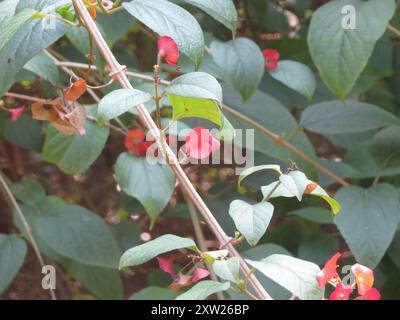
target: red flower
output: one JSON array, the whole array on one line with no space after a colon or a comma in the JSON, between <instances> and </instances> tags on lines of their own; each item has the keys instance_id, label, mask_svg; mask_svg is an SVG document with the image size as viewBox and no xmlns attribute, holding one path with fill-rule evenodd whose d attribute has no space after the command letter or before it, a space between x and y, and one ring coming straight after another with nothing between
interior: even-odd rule
<instances>
[{"instance_id":1,"label":"red flower","mask_svg":"<svg viewBox=\"0 0 400 320\"><path fill-rule=\"evenodd\" d=\"M176 276L175 275L175 273L173 269L173 262L172 264L173 259L169 258L166 258L159 257L155 258L157 259L160 269L167 273L172 277Z\"/></svg>"},{"instance_id":2,"label":"red flower","mask_svg":"<svg viewBox=\"0 0 400 320\"><path fill-rule=\"evenodd\" d=\"M158 52L160 60L161 59L165 59L168 65L173 66L177 64L179 59L179 51L176 42L170 37L166 36L162 36L158 38L158 42L157 42L159 53Z\"/></svg>"},{"instance_id":3,"label":"red flower","mask_svg":"<svg viewBox=\"0 0 400 320\"><path fill-rule=\"evenodd\" d=\"M326 262L322 270L322 271L317 274L317 280L321 288L322 288L333 278L337 278L338 276L336 269L337 269L337 262L340 257L341 257L341 253L338 252Z\"/></svg>"},{"instance_id":4,"label":"red flower","mask_svg":"<svg viewBox=\"0 0 400 320\"><path fill-rule=\"evenodd\" d=\"M155 142L153 141L145 141L144 142L145 138L144 132L140 129L129 130L125 138L125 145L126 149L130 151L132 153L137 156L142 157L146 156L147 149Z\"/></svg>"},{"instance_id":5,"label":"red flower","mask_svg":"<svg viewBox=\"0 0 400 320\"><path fill-rule=\"evenodd\" d=\"M381 296L379 292L376 288L370 288L365 294L358 297L354 300L380 300L381 298Z\"/></svg>"},{"instance_id":6,"label":"red flower","mask_svg":"<svg viewBox=\"0 0 400 320\"><path fill-rule=\"evenodd\" d=\"M195 158L200 160L207 157L215 150L220 148L220 142L211 135L208 129L200 127L192 129L186 137L185 146L187 156Z\"/></svg>"},{"instance_id":7,"label":"red flower","mask_svg":"<svg viewBox=\"0 0 400 320\"><path fill-rule=\"evenodd\" d=\"M208 277L210 273L208 270L200 268L197 268L194 272L191 279L192 283L195 283L204 278Z\"/></svg>"},{"instance_id":8,"label":"red flower","mask_svg":"<svg viewBox=\"0 0 400 320\"><path fill-rule=\"evenodd\" d=\"M338 283L336 286L335 290L331 293L329 300L349 300L349 297L350 295L353 291L352 287L350 286L343 285L342 283Z\"/></svg>"},{"instance_id":9,"label":"red flower","mask_svg":"<svg viewBox=\"0 0 400 320\"><path fill-rule=\"evenodd\" d=\"M265 69L269 71L274 71L278 66L280 55L278 51L274 49L267 49L263 51L263 55L265 60Z\"/></svg>"},{"instance_id":10,"label":"red flower","mask_svg":"<svg viewBox=\"0 0 400 320\"><path fill-rule=\"evenodd\" d=\"M360 264L354 264L351 268L352 273L355 275L355 281L357 285L359 295L365 295L373 286L374 281L374 277L373 270Z\"/></svg>"},{"instance_id":11,"label":"red flower","mask_svg":"<svg viewBox=\"0 0 400 320\"><path fill-rule=\"evenodd\" d=\"M20 118L24 111L25 107L24 105L20 105L22 106L12 109L3 109L5 110L11 114L11 121L14 122L15 122Z\"/></svg>"}]
</instances>

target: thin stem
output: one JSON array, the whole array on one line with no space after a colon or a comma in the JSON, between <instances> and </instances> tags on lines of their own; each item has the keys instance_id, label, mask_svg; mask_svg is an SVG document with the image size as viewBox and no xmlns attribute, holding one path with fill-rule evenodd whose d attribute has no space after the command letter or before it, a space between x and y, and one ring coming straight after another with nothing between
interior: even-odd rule
<instances>
[{"instance_id":1,"label":"thin stem","mask_svg":"<svg viewBox=\"0 0 400 320\"><path fill-rule=\"evenodd\" d=\"M208 249L206 245L205 239L201 226L195 207L190 199L183 189L182 187L182 193L188 208L188 210L190 214L193 225L193 227L197 241L195 242L199 245L199 249L203 252L206 252ZM218 278L217 277L212 269L212 266L208 263L206 262L207 267L210 272L210 275L211 279L218 282ZM216 295L219 301L220 300L224 300L224 296L222 292L217 292Z\"/></svg>"},{"instance_id":2,"label":"thin stem","mask_svg":"<svg viewBox=\"0 0 400 320\"><path fill-rule=\"evenodd\" d=\"M62 67L67 67L81 69L88 69L88 64L76 62L66 61L60 61L56 63L57 66ZM142 74L137 72L127 71L126 74L128 77L132 77L141 80L148 82L152 82L154 81L154 77L149 75ZM170 85L170 81L168 81L163 79L159 79L159 84L166 86ZM94 70L98 70L96 66L92 66L93 71Z\"/></svg>"},{"instance_id":3,"label":"thin stem","mask_svg":"<svg viewBox=\"0 0 400 320\"><path fill-rule=\"evenodd\" d=\"M168 162L175 174L181 185L201 214L206 222L214 233L219 242L223 243L227 241L228 237L196 190L180 165L176 156L172 150L166 144L166 155ZM105 59L110 69L115 75L116 80L118 80L123 88L133 88L129 80L124 72L119 72L119 70L123 70L110 49L85 7L82 0L73 0L77 13L85 23L85 25L91 33L97 45L99 50ZM159 129L153 120L149 112L143 104L138 104L136 109L142 122L149 130L157 142L159 148L162 148L163 144ZM272 299L270 295L267 293L262 285L253 274L249 280L255 291L261 299ZM240 261L241 270L245 275L249 270L249 268L243 259L233 246L228 245L228 249L232 256L237 256Z\"/></svg>"},{"instance_id":4,"label":"thin stem","mask_svg":"<svg viewBox=\"0 0 400 320\"><path fill-rule=\"evenodd\" d=\"M388 30L393 33L396 37L400 38L400 30L399 30L393 26L389 24L387 27Z\"/></svg>"},{"instance_id":5,"label":"thin stem","mask_svg":"<svg viewBox=\"0 0 400 320\"><path fill-rule=\"evenodd\" d=\"M241 288L239 287L240 292L247 296L248 297L253 300L260 300L245 288Z\"/></svg>"},{"instance_id":6,"label":"thin stem","mask_svg":"<svg viewBox=\"0 0 400 320\"><path fill-rule=\"evenodd\" d=\"M372 185L372 186L376 186L378 184L382 174L382 171L379 171L377 175L374 179Z\"/></svg>"},{"instance_id":7,"label":"thin stem","mask_svg":"<svg viewBox=\"0 0 400 320\"><path fill-rule=\"evenodd\" d=\"M279 181L277 183L267 196L265 197L265 201L267 201L267 203L270 199L272 195L277 189L281 184L283 182Z\"/></svg>"},{"instance_id":8,"label":"thin stem","mask_svg":"<svg viewBox=\"0 0 400 320\"><path fill-rule=\"evenodd\" d=\"M35 97L32 97L27 95L15 93L10 92L6 92L3 96L15 98L17 99L29 101L43 103L47 103L48 101L44 99Z\"/></svg>"},{"instance_id":9,"label":"thin stem","mask_svg":"<svg viewBox=\"0 0 400 320\"><path fill-rule=\"evenodd\" d=\"M58 16L48 15L49 18L53 18L59 20L60 20L69 25L76 28L80 26L79 23L74 23L68 20L63 18L60 16Z\"/></svg>"},{"instance_id":10,"label":"thin stem","mask_svg":"<svg viewBox=\"0 0 400 320\"><path fill-rule=\"evenodd\" d=\"M343 186L347 186L350 184L323 166L315 160L289 142L285 140L279 135L262 126L261 124L237 111L225 105L224 104L223 110L240 119L246 122L269 137L275 141L279 144L287 148L293 153L301 158L316 168L327 176L339 183Z\"/></svg>"},{"instance_id":11,"label":"thin stem","mask_svg":"<svg viewBox=\"0 0 400 320\"><path fill-rule=\"evenodd\" d=\"M158 88L159 68L159 64L156 64L154 67L154 98L156 106L156 121L157 125L161 130L161 117L160 102L160 98L158 92Z\"/></svg>"},{"instance_id":12,"label":"thin stem","mask_svg":"<svg viewBox=\"0 0 400 320\"><path fill-rule=\"evenodd\" d=\"M303 131L303 128L301 127L299 127L297 128L290 133L286 138L285 140L288 142L289 142L298 134L302 131Z\"/></svg>"},{"instance_id":13,"label":"thin stem","mask_svg":"<svg viewBox=\"0 0 400 320\"><path fill-rule=\"evenodd\" d=\"M10 201L14 209L21 221L26 232L26 234L30 242L40 264L43 270L43 268L45 265L44 261L38 246L34 238L30 227L25 217L9 187L3 176L3 174L0 169L0 183L2 187ZM51 288L49 291L52 300L57 300L54 292Z\"/></svg>"}]
</instances>

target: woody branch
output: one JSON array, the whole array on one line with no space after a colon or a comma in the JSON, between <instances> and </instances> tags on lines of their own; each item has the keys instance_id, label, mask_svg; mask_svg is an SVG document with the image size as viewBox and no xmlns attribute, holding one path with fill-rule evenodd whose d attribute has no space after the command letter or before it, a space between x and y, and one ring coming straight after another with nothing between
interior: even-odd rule
<instances>
[{"instance_id":1,"label":"woody branch","mask_svg":"<svg viewBox=\"0 0 400 320\"><path fill-rule=\"evenodd\" d=\"M252 272L244 260L229 241L230 239L218 223L213 215L192 184L180 165L176 156L166 143L162 142L159 129L149 113L143 104L136 105L136 108L140 119L144 126L146 126L157 142L160 150L165 146L165 156L168 162L175 174L179 182L188 195L190 199L195 205L221 244L228 243L226 248L232 256L237 256L240 260L240 267L244 275L249 275L248 279L260 299L268 300L272 299ZM87 10L82 0L73 0L74 6L84 25L90 33L99 50L106 61L110 71L110 75L124 88L132 89L133 88L125 73L125 67L120 65L102 36Z\"/></svg>"}]
</instances>

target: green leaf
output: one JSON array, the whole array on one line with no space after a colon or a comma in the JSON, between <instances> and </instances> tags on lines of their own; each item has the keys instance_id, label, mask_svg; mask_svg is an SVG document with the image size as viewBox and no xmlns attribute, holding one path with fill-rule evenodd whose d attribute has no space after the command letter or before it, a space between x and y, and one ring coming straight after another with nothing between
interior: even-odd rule
<instances>
[{"instance_id":1,"label":"green leaf","mask_svg":"<svg viewBox=\"0 0 400 320\"><path fill-rule=\"evenodd\" d=\"M234 200L230 205L229 210L229 214L234 221L236 227L240 232L246 239L249 244L253 246L257 244L257 243L264 234L269 224L273 214L274 209L273 205L267 202L262 202L252 205L244 201L240 200Z\"/></svg>"},{"instance_id":2,"label":"green leaf","mask_svg":"<svg viewBox=\"0 0 400 320\"><path fill-rule=\"evenodd\" d=\"M400 122L394 115L376 106L367 103L355 101L347 101L344 103L337 100L319 103L308 107L303 111L300 122L300 126L312 131L320 133L331 134L353 133L367 131L398 123Z\"/></svg>"},{"instance_id":3,"label":"green leaf","mask_svg":"<svg viewBox=\"0 0 400 320\"><path fill-rule=\"evenodd\" d=\"M209 280L205 280L198 283L186 292L180 295L175 299L178 300L204 300L209 296L217 292L224 291L228 290L230 288L230 284L229 282L221 283Z\"/></svg>"},{"instance_id":4,"label":"green leaf","mask_svg":"<svg viewBox=\"0 0 400 320\"><path fill-rule=\"evenodd\" d=\"M184 9L174 4L164 0L132 0L134 1L122 3L122 6L132 15L148 27L161 36L168 36L174 39L178 46L179 50L188 56L195 64L198 68L204 55L204 39L202 29L194 17Z\"/></svg>"},{"instance_id":5,"label":"green leaf","mask_svg":"<svg viewBox=\"0 0 400 320\"><path fill-rule=\"evenodd\" d=\"M141 229L139 224L133 221L129 220L123 220L118 223L110 226L113 233L122 251L124 251L130 248L139 244L140 240ZM127 216L129 214L126 212Z\"/></svg>"},{"instance_id":6,"label":"green leaf","mask_svg":"<svg viewBox=\"0 0 400 320\"><path fill-rule=\"evenodd\" d=\"M116 268L120 254L120 250L113 236L111 231L101 218L82 207L75 205L66 205L62 199L52 196L47 197L31 205L25 204L20 206L22 211L32 230L33 235L38 244L41 251L53 259L62 263L68 258L80 263L88 265L110 268ZM19 217L14 210L13 214L15 223L19 230L26 236L26 232Z\"/></svg>"},{"instance_id":7,"label":"green leaf","mask_svg":"<svg viewBox=\"0 0 400 320\"><path fill-rule=\"evenodd\" d=\"M145 103L151 99L151 94L135 89L119 89L115 90L103 97L99 103L98 112L99 117L106 120L110 120L115 118L132 109L137 105Z\"/></svg>"},{"instance_id":8,"label":"green leaf","mask_svg":"<svg viewBox=\"0 0 400 320\"><path fill-rule=\"evenodd\" d=\"M279 61L279 67L274 71L270 72L271 77L272 77L285 85L290 88L305 96L309 101L311 100L316 88L316 82L315 77L309 67L301 63L287 60Z\"/></svg>"},{"instance_id":9,"label":"green leaf","mask_svg":"<svg viewBox=\"0 0 400 320\"><path fill-rule=\"evenodd\" d=\"M0 294L6 289L13 279L21 267L24 261L27 252L27 248L26 243L22 239L15 235L8 235L0 234Z\"/></svg>"},{"instance_id":10,"label":"green leaf","mask_svg":"<svg viewBox=\"0 0 400 320\"><path fill-rule=\"evenodd\" d=\"M294 215L302 218L306 220L307 220L321 224L332 224L333 222L332 215L331 215L329 210L319 207L305 207L298 210L293 211L288 213L290 215Z\"/></svg>"},{"instance_id":11,"label":"green leaf","mask_svg":"<svg viewBox=\"0 0 400 320\"><path fill-rule=\"evenodd\" d=\"M24 178L17 182L16 182L11 185L11 190L14 197L25 204L32 205L41 201L45 199L46 195L45 190L41 184L38 181L30 180Z\"/></svg>"},{"instance_id":12,"label":"green leaf","mask_svg":"<svg viewBox=\"0 0 400 320\"><path fill-rule=\"evenodd\" d=\"M324 189L318 185L310 194L311 195L313 195L319 197L329 204L330 207L333 214L335 215L340 212L341 208L340 202L330 197Z\"/></svg>"},{"instance_id":13,"label":"green leaf","mask_svg":"<svg viewBox=\"0 0 400 320\"><path fill-rule=\"evenodd\" d=\"M36 229L42 240L52 249L62 255L83 264L111 268L117 268L120 250L116 241L113 236L111 231L99 216L78 205L65 205L61 202L55 205L50 203L48 199L33 207L23 207L23 212L30 210L35 216L33 225Z\"/></svg>"},{"instance_id":14,"label":"green leaf","mask_svg":"<svg viewBox=\"0 0 400 320\"><path fill-rule=\"evenodd\" d=\"M3 66L0 75L0 97L9 89L13 82L15 77L25 64L43 49L46 48L59 39L65 32L65 27L63 22L53 19L52 29L49 31L49 17L40 17L34 9L45 11L48 10L48 4L51 4L51 1L41 1L41 4L32 5L31 3L19 2L17 10L17 14L3 20L0 25L2 32L0 36L0 65ZM28 5L33 8L29 10Z\"/></svg>"},{"instance_id":15,"label":"green leaf","mask_svg":"<svg viewBox=\"0 0 400 320\"><path fill-rule=\"evenodd\" d=\"M241 94L243 101L247 101L258 87L264 72L264 58L257 44L247 38L237 38L237 39L224 43L217 41L213 41L210 45L213 57L217 64L222 67L226 75L226 81Z\"/></svg>"},{"instance_id":16,"label":"green leaf","mask_svg":"<svg viewBox=\"0 0 400 320\"><path fill-rule=\"evenodd\" d=\"M23 68L34 73L43 79L48 81L54 85L58 85L60 82L59 70L50 57L49 57L42 51L25 64Z\"/></svg>"},{"instance_id":17,"label":"green leaf","mask_svg":"<svg viewBox=\"0 0 400 320\"><path fill-rule=\"evenodd\" d=\"M85 129L86 133L82 135L65 136L58 131L52 126L48 126L43 151L43 159L56 165L64 172L68 174L77 174L86 171L99 156L104 147L109 135L109 128L90 121L86 121Z\"/></svg>"},{"instance_id":18,"label":"green leaf","mask_svg":"<svg viewBox=\"0 0 400 320\"><path fill-rule=\"evenodd\" d=\"M379 132L375 135L370 143L370 148L371 153L380 165L382 168L400 167L400 126L393 126L384 129Z\"/></svg>"},{"instance_id":19,"label":"green leaf","mask_svg":"<svg viewBox=\"0 0 400 320\"><path fill-rule=\"evenodd\" d=\"M215 260L213 264L212 265L213 270L217 276L221 278L222 279L230 281L234 283L238 282L240 278L239 274L240 270L240 262L238 257L232 257L226 260Z\"/></svg>"},{"instance_id":20,"label":"green leaf","mask_svg":"<svg viewBox=\"0 0 400 320\"><path fill-rule=\"evenodd\" d=\"M248 259L255 260L274 254L279 254L291 256L291 253L283 247L272 243L266 244L260 244L247 250L240 252L243 257ZM267 288L268 292L274 299L279 300L288 300L292 294L287 290L272 280L265 276L257 270L254 274L257 277L264 288ZM230 293L234 300L243 299L248 299L243 294L239 296L234 293Z\"/></svg>"},{"instance_id":21,"label":"green leaf","mask_svg":"<svg viewBox=\"0 0 400 320\"><path fill-rule=\"evenodd\" d=\"M252 174L262 170L273 170L277 172L281 175L282 175L282 173L279 165L259 165L261 166L257 166L246 169L240 173L238 180L238 186L240 187L242 181L247 177Z\"/></svg>"},{"instance_id":22,"label":"green leaf","mask_svg":"<svg viewBox=\"0 0 400 320\"><path fill-rule=\"evenodd\" d=\"M308 42L312 58L319 71L322 78L327 85L339 98L344 99L353 87L356 81L365 67L372 53L377 41L384 33L388 23L395 11L395 2L392 0L372 0L368 1L350 0L340 0L327 3L321 7L314 13L312 17L308 34ZM342 8L347 5L354 6L355 22L354 29L348 28L344 28L342 24L348 22L349 12L342 13Z\"/></svg>"},{"instance_id":23,"label":"green leaf","mask_svg":"<svg viewBox=\"0 0 400 320\"><path fill-rule=\"evenodd\" d=\"M84 265L76 262L73 262L66 267L67 272L74 278L79 281L82 282L87 289L100 298L106 300L123 300L123 284L120 276L117 270L93 266Z\"/></svg>"},{"instance_id":24,"label":"green leaf","mask_svg":"<svg viewBox=\"0 0 400 320\"><path fill-rule=\"evenodd\" d=\"M0 2L0 23L5 19L8 17L12 16L15 14L15 10L19 0L4 0Z\"/></svg>"},{"instance_id":25,"label":"green leaf","mask_svg":"<svg viewBox=\"0 0 400 320\"><path fill-rule=\"evenodd\" d=\"M182 0L187 3L196 6L204 11L212 17L224 25L232 31L233 37L235 37L237 25L237 12L234 4L232 0Z\"/></svg>"},{"instance_id":26,"label":"green leaf","mask_svg":"<svg viewBox=\"0 0 400 320\"><path fill-rule=\"evenodd\" d=\"M299 243L298 252L298 257L302 259L316 263L318 265L324 265L325 262L337 252L339 251L339 240L332 235L322 234L313 234L307 237Z\"/></svg>"},{"instance_id":27,"label":"green leaf","mask_svg":"<svg viewBox=\"0 0 400 320\"><path fill-rule=\"evenodd\" d=\"M143 244L132 248L124 252L120 259L119 268L134 266L142 264L164 253L175 250L185 248L194 251L198 251L196 245L192 240L188 238L184 238L169 234L158 237L159 238L155 239Z\"/></svg>"},{"instance_id":28,"label":"green leaf","mask_svg":"<svg viewBox=\"0 0 400 320\"><path fill-rule=\"evenodd\" d=\"M312 168L309 164L286 148L283 148L277 145L274 140L267 136L259 127L267 128L277 134L288 135L298 128L298 124L287 108L269 95L257 90L247 103L242 103L239 95L229 88L223 85L224 103L231 108L260 125L256 127L248 123L237 116L225 110L227 117L235 129L250 130L254 133L254 144L249 144L239 139L234 140L235 145L251 150L257 151L285 162L289 159L295 161L302 170L308 173L313 172ZM310 142L303 132L299 132L290 142L308 155L316 158L314 149Z\"/></svg>"},{"instance_id":29,"label":"green leaf","mask_svg":"<svg viewBox=\"0 0 400 320\"><path fill-rule=\"evenodd\" d=\"M319 267L316 264L306 261L288 256L279 254L274 254L259 261L255 261L247 259L245 260L252 266L274 281L294 294L302 300L321 300L323 296L323 290L320 289L316 279L317 274L321 271Z\"/></svg>"},{"instance_id":30,"label":"green leaf","mask_svg":"<svg viewBox=\"0 0 400 320\"><path fill-rule=\"evenodd\" d=\"M400 268L400 230L396 230L398 231L396 232L393 240L388 250L388 255L397 267L399 270Z\"/></svg>"},{"instance_id":31,"label":"green leaf","mask_svg":"<svg viewBox=\"0 0 400 320\"><path fill-rule=\"evenodd\" d=\"M7 121L4 125L4 138L10 142L29 150L37 151L41 149L43 142L43 138L39 121L32 119L29 115L24 114L15 122Z\"/></svg>"},{"instance_id":32,"label":"green leaf","mask_svg":"<svg viewBox=\"0 0 400 320\"><path fill-rule=\"evenodd\" d=\"M279 177L279 181L277 181L261 187L261 190L265 199L268 199L276 197L296 197L300 202L306 190L308 194L320 197L327 202L330 206L333 213L336 214L340 211L340 204L334 199L329 196L326 191L314 182L308 179L301 171L296 170L288 173L289 174L284 174ZM307 188L310 185L314 186L312 190L307 190Z\"/></svg>"},{"instance_id":33,"label":"green leaf","mask_svg":"<svg viewBox=\"0 0 400 320\"><path fill-rule=\"evenodd\" d=\"M337 226L352 252L358 262L371 268L375 268L383 257L393 238L397 228L400 218L400 210L399 193L394 187L388 184L380 184L373 187L366 189L356 186L351 186L342 188L337 192L336 197L342 206L342 213L335 218L335 222Z\"/></svg>"},{"instance_id":34,"label":"green leaf","mask_svg":"<svg viewBox=\"0 0 400 320\"><path fill-rule=\"evenodd\" d=\"M128 12L124 11L118 11L111 14L97 14L97 22L100 26L102 30L108 45L112 48L116 42L125 36L134 25L137 25L137 20L132 17Z\"/></svg>"},{"instance_id":35,"label":"green leaf","mask_svg":"<svg viewBox=\"0 0 400 320\"><path fill-rule=\"evenodd\" d=\"M173 108L173 119L178 120L184 118L194 117L207 119L218 125L221 125L221 113L219 105L222 104L222 88L216 79L207 73L201 72L193 72L181 76L173 80L169 86L165 90L168 95L168 98Z\"/></svg>"},{"instance_id":36,"label":"green leaf","mask_svg":"<svg viewBox=\"0 0 400 320\"><path fill-rule=\"evenodd\" d=\"M35 14L37 14L37 11L32 9L26 9L13 16L8 17L0 26L2 27L2 35L0 39L0 50L4 49L8 42L10 42L15 35L22 27L28 20L32 19Z\"/></svg>"},{"instance_id":37,"label":"green leaf","mask_svg":"<svg viewBox=\"0 0 400 320\"><path fill-rule=\"evenodd\" d=\"M82 27L75 27L68 25L67 32L66 30L66 35L69 40L74 47L81 53L83 57L86 57L91 50L89 38L86 28ZM104 60L99 51L97 46L93 46L93 63L100 69L98 70L103 70L104 66ZM96 22L94 22L102 35L105 35L100 25Z\"/></svg>"},{"instance_id":38,"label":"green leaf","mask_svg":"<svg viewBox=\"0 0 400 320\"><path fill-rule=\"evenodd\" d=\"M129 300L172 300L176 297L177 293L169 289L168 289L161 287L153 286L149 286L137 292L136 292L130 296Z\"/></svg>"},{"instance_id":39,"label":"green leaf","mask_svg":"<svg viewBox=\"0 0 400 320\"><path fill-rule=\"evenodd\" d=\"M59 7L56 11L61 17L67 20L72 22L76 20L76 14L71 10L72 4L66 4L65 6Z\"/></svg>"},{"instance_id":40,"label":"green leaf","mask_svg":"<svg viewBox=\"0 0 400 320\"><path fill-rule=\"evenodd\" d=\"M175 176L169 166L165 164L151 164L146 157L137 157L127 152L123 152L118 158L115 167L116 179L122 190L129 195L139 200L146 210L151 219L151 225L153 225L157 217L168 203L174 190L175 182Z\"/></svg>"}]
</instances>

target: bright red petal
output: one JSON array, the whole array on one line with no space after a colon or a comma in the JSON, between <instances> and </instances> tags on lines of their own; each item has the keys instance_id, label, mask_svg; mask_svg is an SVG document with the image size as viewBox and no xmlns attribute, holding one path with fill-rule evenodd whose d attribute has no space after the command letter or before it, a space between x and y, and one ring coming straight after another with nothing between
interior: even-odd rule
<instances>
[{"instance_id":1,"label":"bright red petal","mask_svg":"<svg viewBox=\"0 0 400 320\"><path fill-rule=\"evenodd\" d=\"M373 287L374 281L374 277L373 270L367 267L360 264L354 264L351 268L351 270L355 277L355 281L357 285L359 295L365 295L367 291Z\"/></svg>"},{"instance_id":2,"label":"bright red petal","mask_svg":"<svg viewBox=\"0 0 400 320\"><path fill-rule=\"evenodd\" d=\"M353 290L350 286L343 285L342 283L338 283L336 286L335 290L331 293L329 300L349 300L349 297Z\"/></svg>"},{"instance_id":3,"label":"bright red petal","mask_svg":"<svg viewBox=\"0 0 400 320\"><path fill-rule=\"evenodd\" d=\"M375 288L371 288L363 295L356 298L355 300L379 300L381 299L381 295L379 291Z\"/></svg>"},{"instance_id":4,"label":"bright red petal","mask_svg":"<svg viewBox=\"0 0 400 320\"><path fill-rule=\"evenodd\" d=\"M274 60L279 60L280 56L279 52L277 50L273 49L266 49L263 51L263 55L265 59Z\"/></svg>"},{"instance_id":5,"label":"bright red petal","mask_svg":"<svg viewBox=\"0 0 400 320\"><path fill-rule=\"evenodd\" d=\"M167 63L169 65L173 66L177 64L179 59L179 52L178 47L176 43L171 37L166 36L162 36L158 38L158 42L157 43L160 57L164 59Z\"/></svg>"},{"instance_id":6,"label":"bright red petal","mask_svg":"<svg viewBox=\"0 0 400 320\"><path fill-rule=\"evenodd\" d=\"M148 148L154 144L156 142L152 141L144 141L145 137L144 132L139 129L129 130L125 138L125 146L127 150L128 150L135 155L139 157L143 157L146 156Z\"/></svg>"},{"instance_id":7,"label":"bright red petal","mask_svg":"<svg viewBox=\"0 0 400 320\"><path fill-rule=\"evenodd\" d=\"M273 71L276 69L277 69L280 57L280 55L278 51L274 49L267 49L263 51L263 55L265 60L265 69L269 71Z\"/></svg>"},{"instance_id":8,"label":"bright red petal","mask_svg":"<svg viewBox=\"0 0 400 320\"><path fill-rule=\"evenodd\" d=\"M203 159L207 157L215 150L220 148L220 142L211 135L208 129L200 127L198 127L191 130L186 138L185 144L185 148L187 156L195 158L199 160Z\"/></svg>"},{"instance_id":9,"label":"bright red petal","mask_svg":"<svg viewBox=\"0 0 400 320\"><path fill-rule=\"evenodd\" d=\"M173 269L173 265L172 261L173 259L164 258L160 257L155 258L157 259L160 269L167 273L173 277L175 276L175 273Z\"/></svg>"},{"instance_id":10,"label":"bright red petal","mask_svg":"<svg viewBox=\"0 0 400 320\"><path fill-rule=\"evenodd\" d=\"M326 262L322 270L322 271L317 274L317 280L321 288L325 287L326 284L333 278L339 277L338 276L336 269L337 269L337 262L340 257L341 257L341 253L338 252Z\"/></svg>"},{"instance_id":11,"label":"bright red petal","mask_svg":"<svg viewBox=\"0 0 400 320\"><path fill-rule=\"evenodd\" d=\"M14 122L15 122L20 118L24 111L25 107L26 106L21 106L17 108L11 109L4 109L11 114L11 121Z\"/></svg>"},{"instance_id":12,"label":"bright red petal","mask_svg":"<svg viewBox=\"0 0 400 320\"><path fill-rule=\"evenodd\" d=\"M208 270L200 268L197 268L194 272L192 276L192 283L195 283L204 278L208 277L210 273Z\"/></svg>"}]
</instances>

